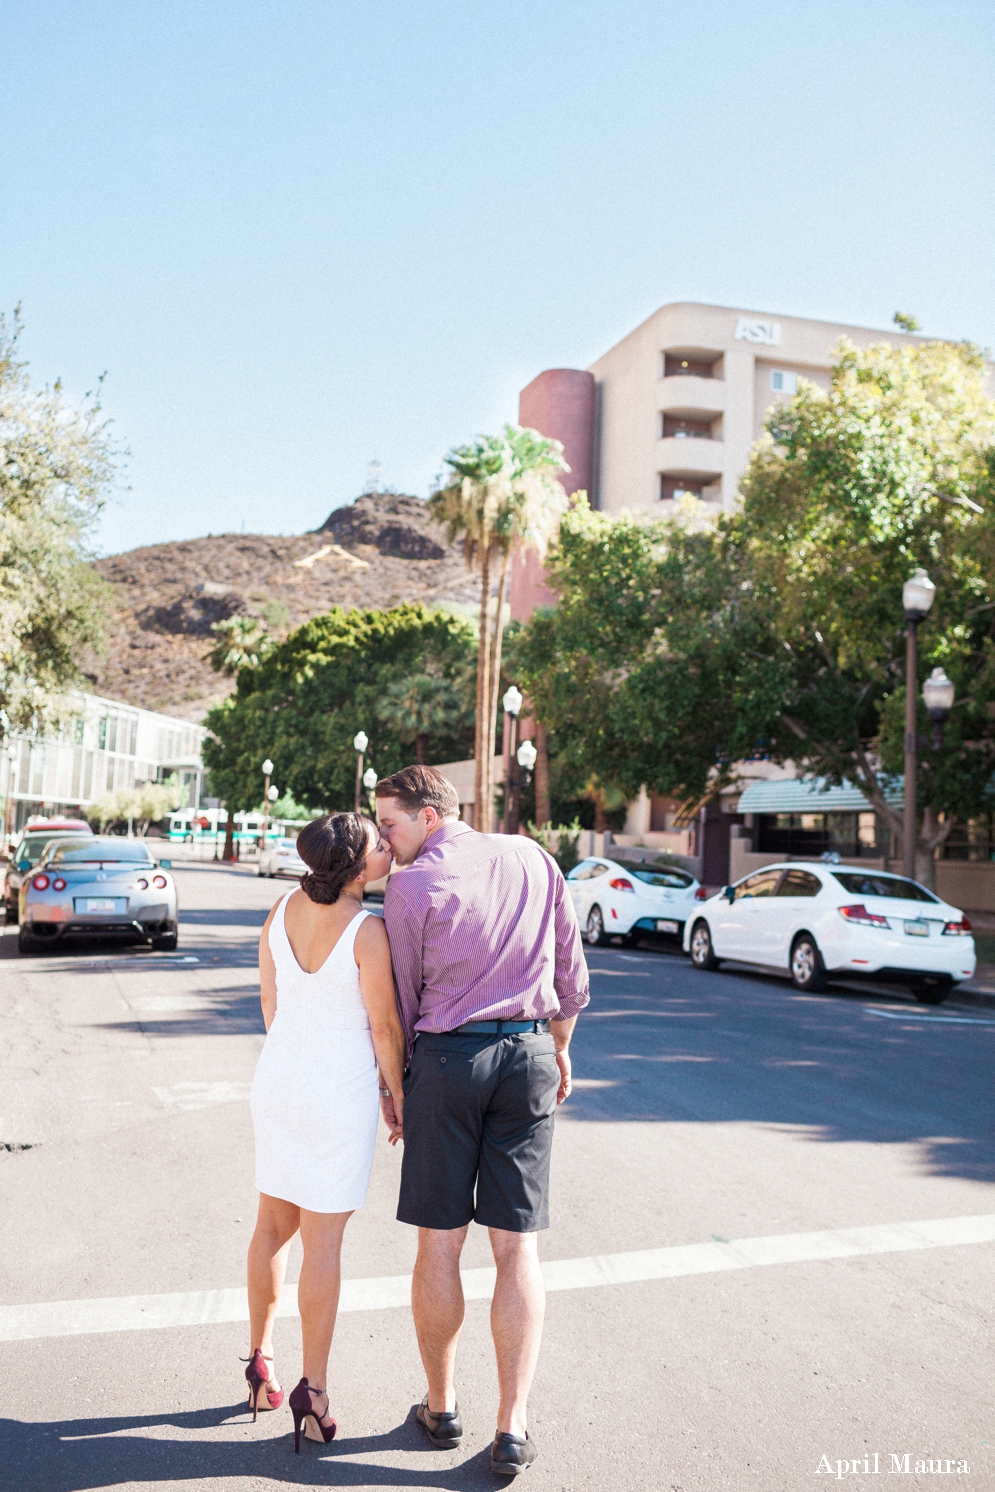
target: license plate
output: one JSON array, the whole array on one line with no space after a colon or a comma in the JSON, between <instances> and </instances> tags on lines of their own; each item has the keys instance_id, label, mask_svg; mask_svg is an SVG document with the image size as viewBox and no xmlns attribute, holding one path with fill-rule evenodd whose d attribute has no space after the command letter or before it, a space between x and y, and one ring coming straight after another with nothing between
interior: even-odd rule
<instances>
[{"instance_id":1,"label":"license plate","mask_svg":"<svg viewBox=\"0 0 995 1492\"><path fill-rule=\"evenodd\" d=\"M88 913L124 913L127 909L127 898L89 897L91 898L75 898L74 903L74 908L77 912Z\"/></svg>"},{"instance_id":2,"label":"license plate","mask_svg":"<svg viewBox=\"0 0 995 1492\"><path fill-rule=\"evenodd\" d=\"M929 925L928 921L922 920L909 920L904 922L904 929L906 934L912 936L925 937L929 937Z\"/></svg>"},{"instance_id":3,"label":"license plate","mask_svg":"<svg viewBox=\"0 0 995 1492\"><path fill-rule=\"evenodd\" d=\"M656 929L658 932L675 934L679 931L679 926L678 922L670 920L656 920Z\"/></svg>"}]
</instances>

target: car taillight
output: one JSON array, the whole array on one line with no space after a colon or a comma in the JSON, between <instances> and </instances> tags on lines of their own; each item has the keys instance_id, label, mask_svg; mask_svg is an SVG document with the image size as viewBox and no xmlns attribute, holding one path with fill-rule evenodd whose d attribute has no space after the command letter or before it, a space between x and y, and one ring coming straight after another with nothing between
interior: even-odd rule
<instances>
[{"instance_id":1,"label":"car taillight","mask_svg":"<svg viewBox=\"0 0 995 1492\"><path fill-rule=\"evenodd\" d=\"M60 892L66 889L67 882L62 878L60 877L53 880L52 884L52 888L56 891Z\"/></svg>"},{"instance_id":2,"label":"car taillight","mask_svg":"<svg viewBox=\"0 0 995 1492\"><path fill-rule=\"evenodd\" d=\"M708 893L706 888L704 885L700 885L695 892L695 899L699 901L704 901L708 899Z\"/></svg>"},{"instance_id":3,"label":"car taillight","mask_svg":"<svg viewBox=\"0 0 995 1492\"><path fill-rule=\"evenodd\" d=\"M946 923L943 929L943 935L967 935L971 933L971 923L966 917L962 916L961 920L956 922L952 921Z\"/></svg>"},{"instance_id":4,"label":"car taillight","mask_svg":"<svg viewBox=\"0 0 995 1492\"><path fill-rule=\"evenodd\" d=\"M622 877L618 877L611 880L609 884L611 888L620 891L633 892L634 888L632 882L626 878Z\"/></svg>"},{"instance_id":5,"label":"car taillight","mask_svg":"<svg viewBox=\"0 0 995 1492\"><path fill-rule=\"evenodd\" d=\"M143 890L148 889L148 883L147 879L143 878L139 878L137 882L137 887Z\"/></svg>"},{"instance_id":6,"label":"car taillight","mask_svg":"<svg viewBox=\"0 0 995 1492\"><path fill-rule=\"evenodd\" d=\"M50 883L47 875L43 874L37 874L32 881L32 886L39 891L44 891L48 889Z\"/></svg>"},{"instance_id":7,"label":"car taillight","mask_svg":"<svg viewBox=\"0 0 995 1492\"><path fill-rule=\"evenodd\" d=\"M842 906L838 909L841 916L850 923L887 928L889 924L887 917L871 912L862 904L855 904L846 906Z\"/></svg>"},{"instance_id":8,"label":"car taillight","mask_svg":"<svg viewBox=\"0 0 995 1492\"><path fill-rule=\"evenodd\" d=\"M156 887L161 889L167 887L167 881L165 877L161 875L156 875L153 879L153 885Z\"/></svg>"}]
</instances>

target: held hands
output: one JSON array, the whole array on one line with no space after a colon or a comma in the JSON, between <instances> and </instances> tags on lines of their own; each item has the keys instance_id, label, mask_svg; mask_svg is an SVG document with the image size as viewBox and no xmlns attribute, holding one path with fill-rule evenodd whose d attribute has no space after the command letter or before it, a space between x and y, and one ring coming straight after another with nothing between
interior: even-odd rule
<instances>
[{"instance_id":1,"label":"held hands","mask_svg":"<svg viewBox=\"0 0 995 1492\"><path fill-rule=\"evenodd\" d=\"M560 1073L560 1082L556 1099L557 1105L561 1105L570 1094L572 1087L572 1073L571 1060L568 1051L564 1049L556 1052L556 1060Z\"/></svg>"},{"instance_id":2,"label":"held hands","mask_svg":"<svg viewBox=\"0 0 995 1492\"><path fill-rule=\"evenodd\" d=\"M403 1109L403 1098L381 1092L380 1103L382 1118L389 1131L388 1143L395 1146L403 1137L402 1117Z\"/></svg>"}]
</instances>

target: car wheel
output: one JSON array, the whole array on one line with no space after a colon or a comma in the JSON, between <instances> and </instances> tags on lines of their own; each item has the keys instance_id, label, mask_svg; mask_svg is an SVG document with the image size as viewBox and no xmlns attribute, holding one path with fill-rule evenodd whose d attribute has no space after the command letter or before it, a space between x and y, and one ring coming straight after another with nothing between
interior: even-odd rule
<instances>
[{"instance_id":1,"label":"car wheel","mask_svg":"<svg viewBox=\"0 0 995 1492\"><path fill-rule=\"evenodd\" d=\"M692 931L690 942L690 958L694 967L704 970L713 970L719 967L720 961L714 954L710 935L710 931L706 922L702 920L696 923Z\"/></svg>"},{"instance_id":2,"label":"car wheel","mask_svg":"<svg viewBox=\"0 0 995 1492\"><path fill-rule=\"evenodd\" d=\"M814 938L809 933L802 933L796 939L792 947L790 961L790 970L792 981L797 989L808 992L821 992L826 988L827 978L824 963Z\"/></svg>"},{"instance_id":3,"label":"car wheel","mask_svg":"<svg viewBox=\"0 0 995 1492\"><path fill-rule=\"evenodd\" d=\"M949 997L951 986L945 982L924 982L911 987L917 1002L929 1005L940 1005Z\"/></svg>"},{"instance_id":4,"label":"car wheel","mask_svg":"<svg viewBox=\"0 0 995 1492\"><path fill-rule=\"evenodd\" d=\"M153 950L160 951L175 951L178 944L178 932L174 932L156 936L151 939L151 946Z\"/></svg>"},{"instance_id":5,"label":"car wheel","mask_svg":"<svg viewBox=\"0 0 995 1492\"><path fill-rule=\"evenodd\" d=\"M607 945L608 939L605 932L603 916L599 905L593 905L589 912L586 925L585 937L589 945L594 947Z\"/></svg>"},{"instance_id":6,"label":"car wheel","mask_svg":"<svg viewBox=\"0 0 995 1492\"><path fill-rule=\"evenodd\" d=\"M41 941L29 933L23 925L19 928L18 941L18 952L21 954L28 954L38 952L42 946Z\"/></svg>"}]
</instances>

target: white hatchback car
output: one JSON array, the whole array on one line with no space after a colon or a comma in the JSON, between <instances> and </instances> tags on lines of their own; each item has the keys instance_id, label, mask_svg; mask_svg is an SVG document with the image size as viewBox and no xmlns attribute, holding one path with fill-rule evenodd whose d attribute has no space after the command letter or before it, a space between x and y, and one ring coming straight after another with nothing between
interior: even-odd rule
<instances>
[{"instance_id":1,"label":"white hatchback car","mask_svg":"<svg viewBox=\"0 0 995 1492\"><path fill-rule=\"evenodd\" d=\"M587 857L569 872L566 881L585 940L593 946L605 945L612 937L623 936L632 943L642 936L665 935L679 939L695 904L696 895L705 891L691 873L674 864L652 860Z\"/></svg>"},{"instance_id":2,"label":"white hatchback car","mask_svg":"<svg viewBox=\"0 0 995 1492\"><path fill-rule=\"evenodd\" d=\"M257 870L257 876L273 878L284 876L291 876L298 879L309 870L297 852L295 839L284 837L268 844L261 850Z\"/></svg>"},{"instance_id":3,"label":"white hatchback car","mask_svg":"<svg viewBox=\"0 0 995 1492\"><path fill-rule=\"evenodd\" d=\"M940 1004L957 984L975 974L976 956L970 924L962 912L917 883L886 872L834 864L793 862L768 866L707 899L685 928L684 946L696 968L715 968L723 958L787 970L797 989L815 991L824 988L828 978L863 977L906 984L923 1004Z\"/></svg>"}]
</instances>

